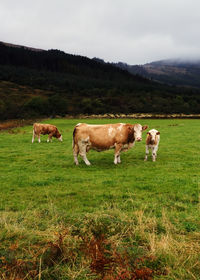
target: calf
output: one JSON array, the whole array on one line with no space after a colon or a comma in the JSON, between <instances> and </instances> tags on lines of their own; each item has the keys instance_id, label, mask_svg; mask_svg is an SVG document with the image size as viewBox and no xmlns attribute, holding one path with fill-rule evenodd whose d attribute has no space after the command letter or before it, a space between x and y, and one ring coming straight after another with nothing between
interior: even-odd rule
<instances>
[{"instance_id":1,"label":"calf","mask_svg":"<svg viewBox=\"0 0 200 280\"><path fill-rule=\"evenodd\" d=\"M157 156L157 152L160 139L160 132L154 129L153 129L148 132L147 131L146 146L146 154L144 160L146 161L148 157L149 151L150 148L152 151L152 161L155 161Z\"/></svg>"},{"instance_id":2,"label":"calf","mask_svg":"<svg viewBox=\"0 0 200 280\"><path fill-rule=\"evenodd\" d=\"M117 164L121 162L120 157L120 152L125 151L131 148L135 143L135 141L142 141L142 132L149 126L143 126L139 124L134 124L118 123L114 124L94 125L89 125L84 123L80 123L75 126L73 134L73 147L74 161L77 166L78 164L78 153L82 157L86 165L91 165L86 156L86 153L91 149L95 150L99 152L113 148L115 149L114 164Z\"/></svg>"},{"instance_id":3,"label":"calf","mask_svg":"<svg viewBox=\"0 0 200 280\"><path fill-rule=\"evenodd\" d=\"M32 144L34 141L36 135L38 137L38 141L40 144L40 134L44 135L47 134L48 134L48 137L47 142L51 141L52 143L52 137L54 137L58 139L60 141L62 141L62 136L59 132L56 126L50 124L46 124L34 123L33 127L33 131Z\"/></svg>"}]
</instances>

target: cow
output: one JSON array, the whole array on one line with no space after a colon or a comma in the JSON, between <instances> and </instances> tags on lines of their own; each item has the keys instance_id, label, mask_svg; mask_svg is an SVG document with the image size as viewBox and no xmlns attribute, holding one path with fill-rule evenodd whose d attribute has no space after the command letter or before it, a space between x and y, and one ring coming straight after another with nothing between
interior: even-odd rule
<instances>
[{"instance_id":1,"label":"cow","mask_svg":"<svg viewBox=\"0 0 200 280\"><path fill-rule=\"evenodd\" d=\"M144 161L147 161L148 156L149 152L149 149L153 150L152 151L152 161L156 161L157 153L158 148L160 139L160 132L155 129L151 129L148 133L147 131L146 146L146 152L145 156Z\"/></svg>"},{"instance_id":2,"label":"cow","mask_svg":"<svg viewBox=\"0 0 200 280\"><path fill-rule=\"evenodd\" d=\"M39 143L41 142L40 138L40 134L44 135L48 134L48 137L47 142L51 141L52 143L52 137L54 137L58 139L60 141L62 141L62 136L59 132L56 126L54 125L48 124L34 123L33 126L33 131L32 144L34 141L36 135L38 137L38 141Z\"/></svg>"},{"instance_id":3,"label":"cow","mask_svg":"<svg viewBox=\"0 0 200 280\"><path fill-rule=\"evenodd\" d=\"M86 153L91 149L98 151L102 151L107 150L114 148L115 151L114 156L114 164L117 164L121 162L120 157L120 151L126 151L132 147L135 143L135 141L142 141L142 132L149 127L147 125L143 126L139 124L133 124L119 123L113 124L95 125L91 125L84 123L80 123L75 126L73 133L73 149L74 161L77 166L78 164L78 153L82 157L86 165L90 165L91 164L86 157Z\"/></svg>"}]
</instances>

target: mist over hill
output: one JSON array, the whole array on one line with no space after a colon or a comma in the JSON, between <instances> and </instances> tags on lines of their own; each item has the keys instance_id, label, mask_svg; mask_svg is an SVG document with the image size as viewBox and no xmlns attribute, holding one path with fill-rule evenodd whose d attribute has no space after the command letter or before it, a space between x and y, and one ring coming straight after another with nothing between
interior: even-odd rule
<instances>
[{"instance_id":1,"label":"mist over hill","mask_svg":"<svg viewBox=\"0 0 200 280\"><path fill-rule=\"evenodd\" d=\"M135 75L138 74L155 81L175 86L194 87L200 88L200 58L178 58L176 59L172 59L156 61L142 65L129 65L125 63L120 62L114 65L120 68L126 70Z\"/></svg>"},{"instance_id":2,"label":"mist over hill","mask_svg":"<svg viewBox=\"0 0 200 280\"><path fill-rule=\"evenodd\" d=\"M26 118L42 116L89 114L120 113L127 114L140 112L141 113L198 113L200 110L200 91L196 89L179 88L166 85L152 81L149 77L143 75L143 71L148 71L141 66L136 66L142 73L131 74L126 68L120 68L110 63L106 63L102 60L97 58L93 59L77 55L68 54L59 50L43 50L0 42L0 119L19 118Z\"/></svg>"}]
</instances>

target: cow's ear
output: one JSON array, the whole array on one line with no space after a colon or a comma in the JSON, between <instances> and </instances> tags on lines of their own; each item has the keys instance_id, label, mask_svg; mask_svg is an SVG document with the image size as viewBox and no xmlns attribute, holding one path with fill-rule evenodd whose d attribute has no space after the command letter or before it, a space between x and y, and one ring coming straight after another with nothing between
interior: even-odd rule
<instances>
[{"instance_id":1,"label":"cow's ear","mask_svg":"<svg viewBox=\"0 0 200 280\"><path fill-rule=\"evenodd\" d=\"M147 135L150 135L150 132L147 132Z\"/></svg>"},{"instance_id":2,"label":"cow's ear","mask_svg":"<svg viewBox=\"0 0 200 280\"><path fill-rule=\"evenodd\" d=\"M141 127L143 128L142 129L143 131L147 129L148 127L149 126L145 125Z\"/></svg>"},{"instance_id":3,"label":"cow's ear","mask_svg":"<svg viewBox=\"0 0 200 280\"><path fill-rule=\"evenodd\" d=\"M159 130L156 134L156 135L160 135L160 134Z\"/></svg>"}]
</instances>

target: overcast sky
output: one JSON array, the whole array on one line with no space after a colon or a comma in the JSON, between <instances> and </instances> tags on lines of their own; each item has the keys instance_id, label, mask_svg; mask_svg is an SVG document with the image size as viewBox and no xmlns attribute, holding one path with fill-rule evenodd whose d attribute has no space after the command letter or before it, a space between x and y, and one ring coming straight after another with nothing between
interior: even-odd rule
<instances>
[{"instance_id":1,"label":"overcast sky","mask_svg":"<svg viewBox=\"0 0 200 280\"><path fill-rule=\"evenodd\" d=\"M48 49L57 49L65 51L67 53L83 55L91 58L98 57L110 62L116 62L121 61L130 64L142 64L156 60L179 57L200 57L200 0L70 0L0 0L0 41L24 45L37 48Z\"/></svg>"}]
</instances>

